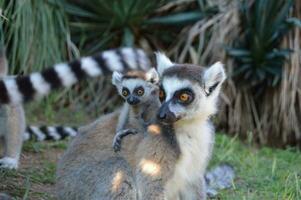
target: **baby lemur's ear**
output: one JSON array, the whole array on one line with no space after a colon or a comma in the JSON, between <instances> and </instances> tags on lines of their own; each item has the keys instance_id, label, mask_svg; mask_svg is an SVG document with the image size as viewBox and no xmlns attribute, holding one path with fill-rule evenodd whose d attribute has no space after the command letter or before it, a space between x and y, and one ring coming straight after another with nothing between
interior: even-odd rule
<instances>
[{"instance_id":1,"label":"baby lemur's ear","mask_svg":"<svg viewBox=\"0 0 301 200\"><path fill-rule=\"evenodd\" d=\"M114 71L112 75L112 84L116 86L117 86L121 83L123 76L120 72Z\"/></svg>"},{"instance_id":2,"label":"baby lemur's ear","mask_svg":"<svg viewBox=\"0 0 301 200\"><path fill-rule=\"evenodd\" d=\"M173 66L174 65L171 61L165 54L158 52L156 52L155 55L156 55L157 69L160 76L162 76L163 72L168 68Z\"/></svg>"},{"instance_id":3,"label":"baby lemur's ear","mask_svg":"<svg viewBox=\"0 0 301 200\"><path fill-rule=\"evenodd\" d=\"M156 84L159 82L159 76L155 68L151 68L146 74L146 81Z\"/></svg>"},{"instance_id":4,"label":"baby lemur's ear","mask_svg":"<svg viewBox=\"0 0 301 200\"><path fill-rule=\"evenodd\" d=\"M219 89L221 85L224 81L226 78L225 69L224 71L224 66L221 62L217 62L210 66L204 73L204 84L206 95L208 96L215 91Z\"/></svg>"}]
</instances>

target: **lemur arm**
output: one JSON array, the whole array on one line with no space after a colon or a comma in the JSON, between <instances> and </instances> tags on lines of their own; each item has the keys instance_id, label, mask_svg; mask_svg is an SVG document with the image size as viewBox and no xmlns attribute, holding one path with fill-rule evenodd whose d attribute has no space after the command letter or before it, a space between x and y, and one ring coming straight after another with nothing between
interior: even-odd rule
<instances>
[{"instance_id":1,"label":"lemur arm","mask_svg":"<svg viewBox=\"0 0 301 200\"><path fill-rule=\"evenodd\" d=\"M130 105L126 103L124 103L119 117L118 120L116 128L116 133L114 137L112 146L115 152L120 151L121 148L122 138L130 134L136 134L137 132L137 130L130 128L126 128L126 126L128 123L129 113Z\"/></svg>"}]
</instances>

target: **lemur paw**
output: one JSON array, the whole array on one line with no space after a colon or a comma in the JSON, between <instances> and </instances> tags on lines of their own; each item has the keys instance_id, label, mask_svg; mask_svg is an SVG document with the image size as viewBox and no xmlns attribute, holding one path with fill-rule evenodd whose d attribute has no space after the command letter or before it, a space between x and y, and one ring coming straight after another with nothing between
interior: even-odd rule
<instances>
[{"instance_id":1,"label":"lemur paw","mask_svg":"<svg viewBox=\"0 0 301 200\"><path fill-rule=\"evenodd\" d=\"M115 152L121 151L120 150L121 148L122 138L130 134L134 134L132 135L139 133L136 130L132 129L123 129L125 130L118 131L115 135L114 140L113 138L113 143L112 145Z\"/></svg>"},{"instance_id":2,"label":"lemur paw","mask_svg":"<svg viewBox=\"0 0 301 200\"><path fill-rule=\"evenodd\" d=\"M9 157L5 157L1 159L0 160L0 168L15 169L19 168L18 167L18 160L14 158Z\"/></svg>"}]
</instances>

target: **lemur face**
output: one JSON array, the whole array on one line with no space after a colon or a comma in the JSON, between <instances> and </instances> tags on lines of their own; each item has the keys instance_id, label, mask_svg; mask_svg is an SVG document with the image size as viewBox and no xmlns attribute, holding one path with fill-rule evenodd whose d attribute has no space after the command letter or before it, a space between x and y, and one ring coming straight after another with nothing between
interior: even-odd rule
<instances>
[{"instance_id":1,"label":"lemur face","mask_svg":"<svg viewBox=\"0 0 301 200\"><path fill-rule=\"evenodd\" d=\"M159 80L157 72L153 69L151 69L151 70L145 73L141 72L137 73L132 72L127 74L121 74L117 72L113 73L112 81L115 86L116 86L121 97L129 104L134 106L145 103L148 101L152 100L154 98L158 98L159 87L158 86L158 80Z\"/></svg>"},{"instance_id":2,"label":"lemur face","mask_svg":"<svg viewBox=\"0 0 301 200\"><path fill-rule=\"evenodd\" d=\"M216 103L222 82L225 80L225 73L222 64L218 62L206 69L199 66L173 64L169 61L162 65L165 62L160 62L160 59L167 60L168 58L161 54L157 55L158 63L158 68L161 78L160 100L162 101L162 105L159 110L157 118L164 123L171 124L199 118L205 119L216 113Z\"/></svg>"}]
</instances>

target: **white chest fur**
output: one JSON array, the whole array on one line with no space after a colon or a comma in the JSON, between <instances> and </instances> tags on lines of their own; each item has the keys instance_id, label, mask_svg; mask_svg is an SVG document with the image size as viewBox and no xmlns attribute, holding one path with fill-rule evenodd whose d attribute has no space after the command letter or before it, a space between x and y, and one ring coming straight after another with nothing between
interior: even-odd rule
<instances>
[{"instance_id":1,"label":"white chest fur","mask_svg":"<svg viewBox=\"0 0 301 200\"><path fill-rule=\"evenodd\" d=\"M167 182L166 186L166 190L167 199L177 199L178 194L184 190L189 191L190 189L189 187L200 184L203 177L209 160L211 156L211 152L214 141L213 129L209 122L205 121L196 121L191 123L176 125L175 128L175 132L180 149L181 154L178 161L177 161L173 177Z\"/></svg>"},{"instance_id":2,"label":"white chest fur","mask_svg":"<svg viewBox=\"0 0 301 200\"><path fill-rule=\"evenodd\" d=\"M176 166L176 173L178 172L180 176L188 180L192 180L192 179L204 174L208 161L211 155L211 151L214 140L213 130L211 125L206 121L204 122L198 122L181 125L180 127L175 127L177 140L180 148L181 154L178 162Z\"/></svg>"}]
</instances>

